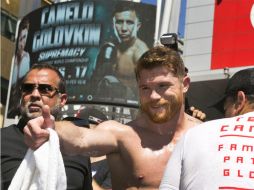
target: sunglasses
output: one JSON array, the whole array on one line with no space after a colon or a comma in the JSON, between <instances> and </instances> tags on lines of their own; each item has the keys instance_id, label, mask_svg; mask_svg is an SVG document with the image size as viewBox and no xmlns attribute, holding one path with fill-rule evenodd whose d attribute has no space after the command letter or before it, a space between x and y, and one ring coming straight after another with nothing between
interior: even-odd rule
<instances>
[{"instance_id":1,"label":"sunglasses","mask_svg":"<svg viewBox=\"0 0 254 190\"><path fill-rule=\"evenodd\" d=\"M40 95L45 96L52 96L56 93L59 93L59 90L55 87L52 86L48 84L37 84L25 83L21 85L21 90L22 92L27 94L32 93L34 89L37 89L39 91Z\"/></svg>"}]
</instances>

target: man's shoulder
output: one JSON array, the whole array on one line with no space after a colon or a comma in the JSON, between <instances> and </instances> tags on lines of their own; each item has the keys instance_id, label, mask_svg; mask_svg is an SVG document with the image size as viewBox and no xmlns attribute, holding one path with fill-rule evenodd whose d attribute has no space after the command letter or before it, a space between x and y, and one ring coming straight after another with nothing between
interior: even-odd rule
<instances>
[{"instance_id":1,"label":"man's shoulder","mask_svg":"<svg viewBox=\"0 0 254 190\"><path fill-rule=\"evenodd\" d=\"M23 56L22 57L22 61L21 59L22 63L27 63L25 62L30 61L30 56L28 52L24 52Z\"/></svg>"},{"instance_id":2,"label":"man's shoulder","mask_svg":"<svg viewBox=\"0 0 254 190\"><path fill-rule=\"evenodd\" d=\"M133 122L128 123L124 124L117 121L111 120L107 120L109 121L105 121L98 125L96 129L108 131L112 134L120 141L124 141L128 138L132 138L136 135L136 131L134 125L133 127Z\"/></svg>"},{"instance_id":3,"label":"man's shoulder","mask_svg":"<svg viewBox=\"0 0 254 190\"><path fill-rule=\"evenodd\" d=\"M101 123L100 122L99 128L105 128L106 130L121 131L126 132L130 130L131 128L129 124L127 123L128 124L124 124L114 120L109 120L105 121Z\"/></svg>"},{"instance_id":4,"label":"man's shoulder","mask_svg":"<svg viewBox=\"0 0 254 190\"><path fill-rule=\"evenodd\" d=\"M147 44L143 41L141 39L137 38L134 45L135 47L136 48L144 50L142 51L147 51L148 49L148 48Z\"/></svg>"},{"instance_id":5,"label":"man's shoulder","mask_svg":"<svg viewBox=\"0 0 254 190\"><path fill-rule=\"evenodd\" d=\"M24 57L29 58L30 58L30 56L28 52L24 52Z\"/></svg>"},{"instance_id":6,"label":"man's shoulder","mask_svg":"<svg viewBox=\"0 0 254 190\"><path fill-rule=\"evenodd\" d=\"M75 125L81 127L89 128L89 121L88 119L84 119L75 117L68 116L70 117L66 117L61 120L63 121L67 121L71 122Z\"/></svg>"},{"instance_id":7,"label":"man's shoulder","mask_svg":"<svg viewBox=\"0 0 254 190\"><path fill-rule=\"evenodd\" d=\"M9 133L13 133L14 131L18 131L19 132L20 131L17 126L16 124L12 124L12 125L5 127L1 128L0 127L1 135Z\"/></svg>"},{"instance_id":8,"label":"man's shoulder","mask_svg":"<svg viewBox=\"0 0 254 190\"><path fill-rule=\"evenodd\" d=\"M196 118L185 113L185 115L187 119L189 126L191 126L191 127L199 125L203 123L202 121Z\"/></svg>"},{"instance_id":9,"label":"man's shoulder","mask_svg":"<svg viewBox=\"0 0 254 190\"><path fill-rule=\"evenodd\" d=\"M18 128L18 126L13 124L7 127L1 128L1 140L2 154L11 155L21 155L25 154L26 150L27 150L27 146L25 145L23 131L22 133L22 129Z\"/></svg>"},{"instance_id":10,"label":"man's shoulder","mask_svg":"<svg viewBox=\"0 0 254 190\"><path fill-rule=\"evenodd\" d=\"M237 116L234 117L217 119L209 121L202 123L199 125L189 130L189 133L193 134L198 133L207 133L207 131L211 131L210 132L214 130L219 131L223 126L230 125L235 125L243 123L243 124L247 122L253 122L254 120L254 112L250 112L245 114Z\"/></svg>"},{"instance_id":11,"label":"man's shoulder","mask_svg":"<svg viewBox=\"0 0 254 190\"><path fill-rule=\"evenodd\" d=\"M203 130L205 131L210 129L214 129L224 123L225 125L225 123L230 121L230 119L228 118L223 118L221 119L217 119L209 121L204 122L197 125L197 126L190 130L190 131L194 130L192 131L199 131L199 130L203 131Z\"/></svg>"},{"instance_id":12,"label":"man's shoulder","mask_svg":"<svg viewBox=\"0 0 254 190\"><path fill-rule=\"evenodd\" d=\"M253 123L254 119L254 111L252 111L247 113L246 113L242 115L236 116L235 119L236 117L239 121L241 118L246 118L248 122L249 121L252 121Z\"/></svg>"}]
</instances>

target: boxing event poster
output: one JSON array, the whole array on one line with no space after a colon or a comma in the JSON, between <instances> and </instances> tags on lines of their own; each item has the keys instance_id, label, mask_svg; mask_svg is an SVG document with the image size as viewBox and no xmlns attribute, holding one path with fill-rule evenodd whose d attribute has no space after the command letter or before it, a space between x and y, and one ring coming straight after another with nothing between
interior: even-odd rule
<instances>
[{"instance_id":1,"label":"boxing event poster","mask_svg":"<svg viewBox=\"0 0 254 190\"><path fill-rule=\"evenodd\" d=\"M49 63L58 68L66 80L66 84L68 97L68 103L77 104L89 103L130 106L138 106L138 96L135 78L133 67L132 56L140 48L146 46L149 48L153 46L154 40L156 12L156 6L147 4L113 0L92 0L88 1L72 1L45 6L30 13L23 18L20 23L24 23L29 23L29 28L27 34L27 39L23 51L27 53L27 59L17 67L14 60L18 57L14 55L11 77L11 89L9 95L7 118L13 118L19 114L19 105L21 94L20 89L20 82L24 73L28 71L34 63ZM116 7L127 7L130 6L135 7L136 17L139 19L134 21L132 30L125 26L131 21L125 21L123 17L127 14L120 15L120 20L116 21L114 11ZM129 30L131 36L138 39L139 44L129 43L120 51L121 65L118 64L119 58L119 44L124 43L125 33L121 37L116 28L117 24L122 24L123 30ZM119 68L126 73L130 73L130 76L121 76L121 81L118 77ZM17 50L19 47L19 40L17 40ZM21 24L17 30L20 33ZM130 46L132 51L127 51ZM136 51L132 50L136 48Z\"/></svg>"}]
</instances>

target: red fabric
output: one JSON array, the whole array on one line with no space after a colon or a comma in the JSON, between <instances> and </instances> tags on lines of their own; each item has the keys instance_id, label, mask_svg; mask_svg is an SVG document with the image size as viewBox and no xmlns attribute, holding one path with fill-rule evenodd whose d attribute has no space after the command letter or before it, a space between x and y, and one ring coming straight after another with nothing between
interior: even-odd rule
<instances>
[{"instance_id":1,"label":"red fabric","mask_svg":"<svg viewBox=\"0 0 254 190\"><path fill-rule=\"evenodd\" d=\"M249 66L254 65L254 27L252 26L250 17L251 13L252 6L254 6L254 0L222 0L220 3L216 0L215 1L214 21L213 36L212 50L211 61L211 69L219 69L227 67L234 67Z\"/></svg>"}]
</instances>

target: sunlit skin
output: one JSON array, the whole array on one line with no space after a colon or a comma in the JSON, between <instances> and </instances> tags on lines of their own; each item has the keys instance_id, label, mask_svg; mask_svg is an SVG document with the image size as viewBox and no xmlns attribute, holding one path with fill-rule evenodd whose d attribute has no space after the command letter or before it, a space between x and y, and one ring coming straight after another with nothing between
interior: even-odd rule
<instances>
[{"instance_id":1,"label":"sunlit skin","mask_svg":"<svg viewBox=\"0 0 254 190\"><path fill-rule=\"evenodd\" d=\"M71 155L82 154L92 156L99 156L106 155L111 172L113 189L118 190L157 190L159 186L165 167L175 144L184 133L190 128L197 125L197 120L184 113L184 106L182 102L185 92L187 92L189 85L189 77L184 77L182 81L173 76L165 66L160 66L149 71L145 70L141 71L141 77L138 83L140 91L140 99L143 105L147 105L147 109L143 110L137 118L131 122L125 125L114 121L107 121L100 124L95 129L89 129L77 127L69 122L55 122L55 128L61 140L61 145L62 151ZM44 117L37 118L28 123L24 130L26 136L25 141L31 148L36 149L47 140L47 130L44 130L43 124L46 122L50 126L54 126L53 121L49 122L49 116L46 109ZM175 104L176 108L168 107ZM169 112L169 116L165 115Z\"/></svg>"},{"instance_id":2,"label":"sunlit skin","mask_svg":"<svg viewBox=\"0 0 254 190\"><path fill-rule=\"evenodd\" d=\"M61 108L66 102L67 97L66 94L62 94L53 92L51 96L42 96L38 90L39 89L35 89L30 93L22 93L21 110L22 115L23 115L27 118L32 119L42 115L42 107L43 105L47 105L51 108L51 112L53 115L57 114L60 110ZM48 84L52 86L57 88L60 80L57 74L53 71L49 69L41 69L43 70L33 69L35 70L31 70L25 79L23 83L40 84Z\"/></svg>"},{"instance_id":3,"label":"sunlit skin","mask_svg":"<svg viewBox=\"0 0 254 190\"><path fill-rule=\"evenodd\" d=\"M167 67L158 67L151 71L143 70L140 75L140 80L138 81L140 97L140 102L142 111L146 113L153 122L163 123L170 120L180 109L183 102L183 87L181 81L170 72L169 73ZM157 74L160 73L160 75Z\"/></svg>"}]
</instances>

